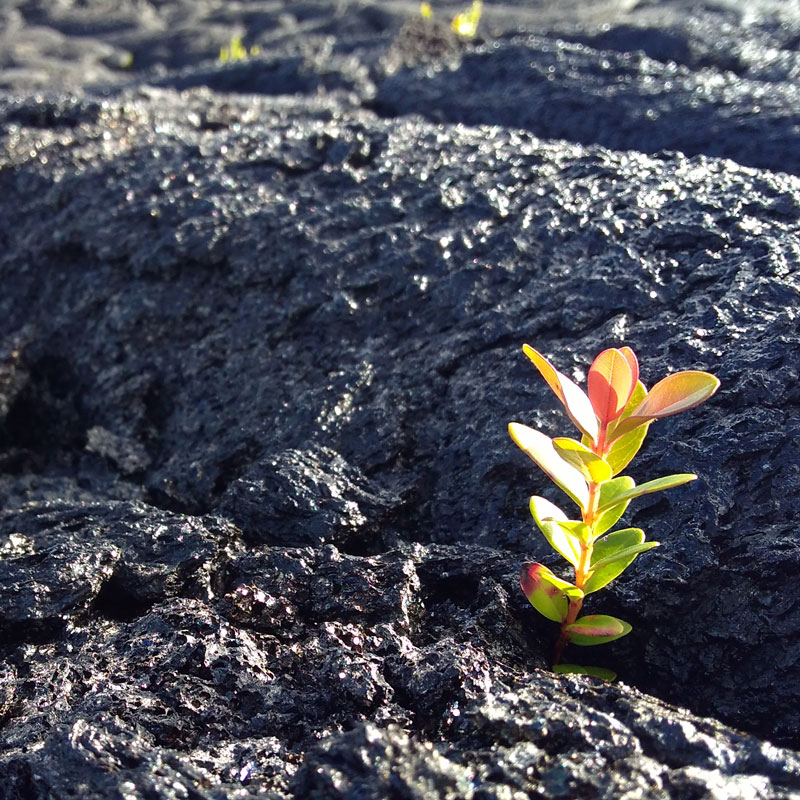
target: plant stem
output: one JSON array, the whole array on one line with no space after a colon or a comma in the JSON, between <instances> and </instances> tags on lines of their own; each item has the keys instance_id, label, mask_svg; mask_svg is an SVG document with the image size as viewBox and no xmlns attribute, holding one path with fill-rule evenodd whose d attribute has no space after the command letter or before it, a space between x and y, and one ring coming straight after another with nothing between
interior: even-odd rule
<instances>
[{"instance_id":1,"label":"plant stem","mask_svg":"<svg viewBox=\"0 0 800 800\"><path fill-rule=\"evenodd\" d=\"M567 616L562 623L560 634L554 649L552 664L555 666L560 662L563 651L567 643L569 638L566 632L566 627L574 622L581 608L583 600L579 598L574 600L570 599Z\"/></svg>"},{"instance_id":2,"label":"plant stem","mask_svg":"<svg viewBox=\"0 0 800 800\"><path fill-rule=\"evenodd\" d=\"M583 521L591 530L587 541L581 543L581 556L575 570L575 586L582 590L588 578L587 569L591 562L592 547L594 536L595 520L594 518L599 500L599 484L594 482L588 482L589 496L586 509L582 514ZM560 635L555 644L552 662L553 666L559 664L565 647L569 640L566 628L576 620L583 603L583 598L569 599L568 612L566 618L562 621ZM602 426L600 432L597 449L601 451L606 435L606 426Z\"/></svg>"}]
</instances>

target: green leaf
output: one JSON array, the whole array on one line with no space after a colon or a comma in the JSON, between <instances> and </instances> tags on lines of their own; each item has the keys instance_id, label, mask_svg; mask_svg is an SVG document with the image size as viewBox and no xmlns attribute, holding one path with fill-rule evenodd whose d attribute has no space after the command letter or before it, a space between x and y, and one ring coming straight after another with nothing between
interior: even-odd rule
<instances>
[{"instance_id":1,"label":"green leaf","mask_svg":"<svg viewBox=\"0 0 800 800\"><path fill-rule=\"evenodd\" d=\"M559 437L552 440L554 448L563 459L579 470L586 480L593 483L599 483L608 480L612 477L612 469L604 459L580 442L566 437Z\"/></svg>"},{"instance_id":2,"label":"green leaf","mask_svg":"<svg viewBox=\"0 0 800 800\"><path fill-rule=\"evenodd\" d=\"M520 574L520 585L524 594L537 611L550 620L557 622L563 622L567 615L570 597L577 599L583 596L583 592L576 586L555 576L547 567L538 563L527 563L522 566Z\"/></svg>"},{"instance_id":3,"label":"green leaf","mask_svg":"<svg viewBox=\"0 0 800 800\"><path fill-rule=\"evenodd\" d=\"M598 512L606 511L610 507L621 501L629 501L637 497L647 494L665 490L685 484L696 479L698 475L690 474L675 474L650 481L636 486L612 499L608 504L604 504L601 500L598 506Z\"/></svg>"},{"instance_id":4,"label":"green leaf","mask_svg":"<svg viewBox=\"0 0 800 800\"><path fill-rule=\"evenodd\" d=\"M533 348L525 343L523 351L536 367L542 376L563 405L569 417L580 431L596 442L598 434L598 422L589 398L578 385L554 368L548 360Z\"/></svg>"},{"instance_id":5,"label":"green leaf","mask_svg":"<svg viewBox=\"0 0 800 800\"><path fill-rule=\"evenodd\" d=\"M608 438L612 445L603 456L611 467L614 475L620 473L634 457L640 448L646 436L650 423L644 423L615 441L614 429L616 424L630 416L634 409L640 405L647 395L647 391L642 381L637 381L636 385L629 401L619 418L618 422L609 426Z\"/></svg>"},{"instance_id":6,"label":"green leaf","mask_svg":"<svg viewBox=\"0 0 800 800\"><path fill-rule=\"evenodd\" d=\"M605 583L607 583L623 571L638 554L654 548L661 544L655 541L649 541L628 547L613 556L598 562L596 568L599 573L611 567L615 568L621 562L625 562L624 566Z\"/></svg>"},{"instance_id":7,"label":"green leaf","mask_svg":"<svg viewBox=\"0 0 800 800\"><path fill-rule=\"evenodd\" d=\"M639 528L626 528L608 534L594 543L590 569L594 569L598 566L599 562L614 556L621 551L627 548L644 542L645 538L643 530Z\"/></svg>"},{"instance_id":8,"label":"green leaf","mask_svg":"<svg viewBox=\"0 0 800 800\"><path fill-rule=\"evenodd\" d=\"M519 423L511 422L508 427L509 433L514 441L548 476L560 488L585 512L588 505L589 493L587 484L581 473L561 457L554 448L551 439L540 432Z\"/></svg>"},{"instance_id":9,"label":"green leaf","mask_svg":"<svg viewBox=\"0 0 800 800\"><path fill-rule=\"evenodd\" d=\"M583 588L586 595L601 589L621 574L633 561L639 553L658 546L658 542L644 542L644 532L638 528L628 528L611 533L596 543L593 550L590 568L590 576Z\"/></svg>"},{"instance_id":10,"label":"green leaf","mask_svg":"<svg viewBox=\"0 0 800 800\"><path fill-rule=\"evenodd\" d=\"M609 682L616 680L617 674L611 670L601 667L587 666L583 666L572 664L559 664L552 667L553 671L560 674L579 674L597 678Z\"/></svg>"},{"instance_id":11,"label":"green leaf","mask_svg":"<svg viewBox=\"0 0 800 800\"><path fill-rule=\"evenodd\" d=\"M623 495L635 487L635 482L630 476L619 476L601 484L598 502L598 508L605 508L606 510L596 515L594 527L595 537L601 536L615 525L627 509L630 499L619 500Z\"/></svg>"},{"instance_id":12,"label":"green leaf","mask_svg":"<svg viewBox=\"0 0 800 800\"><path fill-rule=\"evenodd\" d=\"M633 412L643 401L647 395L647 389L641 380L637 380L630 398L617 421L609 426L609 433L613 433L614 425L619 422L630 416Z\"/></svg>"},{"instance_id":13,"label":"green leaf","mask_svg":"<svg viewBox=\"0 0 800 800\"><path fill-rule=\"evenodd\" d=\"M626 559L630 557L634 557L640 553L655 548L661 544L655 541L647 541L632 545L620 550L612 555L597 561L593 568L599 571L617 563L618 561ZM628 530L641 530L639 529L625 529Z\"/></svg>"},{"instance_id":14,"label":"green leaf","mask_svg":"<svg viewBox=\"0 0 800 800\"><path fill-rule=\"evenodd\" d=\"M569 637L570 643L582 646L591 646L606 643L618 639L630 632L632 628L629 624L617 618L607 615L589 615L578 619L573 623L565 627L565 632Z\"/></svg>"},{"instance_id":15,"label":"green leaf","mask_svg":"<svg viewBox=\"0 0 800 800\"><path fill-rule=\"evenodd\" d=\"M557 523L563 530L584 542L589 542L592 536L592 532L588 525L582 522L569 520L570 521L560 521Z\"/></svg>"},{"instance_id":16,"label":"green leaf","mask_svg":"<svg viewBox=\"0 0 800 800\"><path fill-rule=\"evenodd\" d=\"M569 522L565 513L549 501L542 497L532 496L530 500L530 507L531 513L537 525L551 546L576 568L579 563L582 552L582 543L580 538L567 528L562 527L562 523ZM588 531L588 526L584 526Z\"/></svg>"},{"instance_id":17,"label":"green leaf","mask_svg":"<svg viewBox=\"0 0 800 800\"><path fill-rule=\"evenodd\" d=\"M617 475L626 467L639 451L647 434L651 420L613 441L604 458L611 469L613 475Z\"/></svg>"}]
</instances>

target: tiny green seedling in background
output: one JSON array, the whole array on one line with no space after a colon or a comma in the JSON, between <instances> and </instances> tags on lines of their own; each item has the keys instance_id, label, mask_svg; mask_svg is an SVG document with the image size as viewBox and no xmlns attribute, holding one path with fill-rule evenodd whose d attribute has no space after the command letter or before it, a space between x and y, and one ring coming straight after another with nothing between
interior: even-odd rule
<instances>
[{"instance_id":1,"label":"tiny green seedling in background","mask_svg":"<svg viewBox=\"0 0 800 800\"><path fill-rule=\"evenodd\" d=\"M632 500L643 495L679 486L697 478L694 474L673 474L637 485L631 477L619 475L638 452L652 422L695 407L712 396L721 384L715 376L701 371L680 371L659 381L649 392L639 378L639 364L631 347L604 350L595 359L588 372L588 394L552 366L546 358L527 344L522 348L565 408L568 416L582 434L581 439L553 438L514 421L508 427L513 440L580 509L580 519L572 519L561 509L543 497L530 497L530 508L534 521L551 546L574 567L574 583L561 579L541 563L524 563L520 576L521 590L539 613L561 626L552 661L555 672L585 674L613 681L616 674L603 668L560 663L566 644L586 646L607 643L628 634L632 627L622 620L601 613L578 617L586 595L600 590L621 574L641 553L660 544L646 539L640 528L612 530Z\"/></svg>"},{"instance_id":2,"label":"tiny green seedling in background","mask_svg":"<svg viewBox=\"0 0 800 800\"><path fill-rule=\"evenodd\" d=\"M226 63L230 61L238 61L247 59L248 57L257 55L261 52L261 48L256 45L249 48L245 47L240 36L232 36L228 45L220 48L219 59L219 63Z\"/></svg>"},{"instance_id":3,"label":"tiny green seedling in background","mask_svg":"<svg viewBox=\"0 0 800 800\"><path fill-rule=\"evenodd\" d=\"M483 9L483 4L482 0L473 0L470 8L455 15L451 23L452 30L459 36L465 39L471 39L476 36ZM431 4L427 0L423 0L420 5L419 11L420 15L423 19L433 19L434 13Z\"/></svg>"},{"instance_id":4,"label":"tiny green seedling in background","mask_svg":"<svg viewBox=\"0 0 800 800\"><path fill-rule=\"evenodd\" d=\"M472 4L469 10L460 13L455 16L452 22L451 26L455 33L464 38L475 38L482 13L483 0L473 0Z\"/></svg>"}]
</instances>

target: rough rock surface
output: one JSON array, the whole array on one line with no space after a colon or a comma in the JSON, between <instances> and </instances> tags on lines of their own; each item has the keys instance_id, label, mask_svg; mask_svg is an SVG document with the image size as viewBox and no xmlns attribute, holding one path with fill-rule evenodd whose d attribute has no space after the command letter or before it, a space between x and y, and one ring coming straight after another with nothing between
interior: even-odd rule
<instances>
[{"instance_id":1,"label":"rough rock surface","mask_svg":"<svg viewBox=\"0 0 800 800\"><path fill-rule=\"evenodd\" d=\"M453 9L437 7L439 24L414 21L416 3L30 3L1 3L0 229L0 799L305 798L791 798L800 794L800 458L799 339L800 186L797 137L800 12L792 4L682 3L488 4L478 40L459 41L442 22ZM700 482L635 503L626 519L663 543L591 603L634 624L633 634L588 657L620 672L616 685L547 671L554 632L518 592L518 565L531 557L560 568L527 516L527 496L550 489L504 432L512 418L560 435L570 428L518 348L532 342L578 380L601 348L626 343L638 352L648 384L674 369L707 368L724 382L712 403L656 425L630 473L639 481L670 472L697 471ZM239 62L217 64L216 51L237 32L263 51Z\"/></svg>"}]
</instances>

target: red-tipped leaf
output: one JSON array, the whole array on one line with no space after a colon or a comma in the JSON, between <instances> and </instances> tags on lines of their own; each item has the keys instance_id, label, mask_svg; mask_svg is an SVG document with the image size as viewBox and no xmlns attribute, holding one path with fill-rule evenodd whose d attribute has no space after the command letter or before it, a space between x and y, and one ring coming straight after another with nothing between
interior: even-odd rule
<instances>
[{"instance_id":1,"label":"red-tipped leaf","mask_svg":"<svg viewBox=\"0 0 800 800\"><path fill-rule=\"evenodd\" d=\"M619 351L628 362L632 372L636 375L638 381L639 371L639 367L638 360L633 350L629 346L625 346L619 349Z\"/></svg>"},{"instance_id":2,"label":"red-tipped leaf","mask_svg":"<svg viewBox=\"0 0 800 800\"><path fill-rule=\"evenodd\" d=\"M542 376L563 405L570 419L582 433L586 434L592 441L596 442L598 434L598 424L593 407L585 392L571 380L554 368L548 360L533 348L525 343L523 351L536 367Z\"/></svg>"},{"instance_id":3,"label":"red-tipped leaf","mask_svg":"<svg viewBox=\"0 0 800 800\"><path fill-rule=\"evenodd\" d=\"M607 424L618 418L625 408L635 388L639 373L638 363L634 354L630 347L623 350L608 349L600 353L595 359L588 372L588 395L596 416L601 424Z\"/></svg>"},{"instance_id":4,"label":"red-tipped leaf","mask_svg":"<svg viewBox=\"0 0 800 800\"><path fill-rule=\"evenodd\" d=\"M582 591L572 584L557 577L546 567L539 563L527 563L522 566L520 574L520 585L523 592L529 601L540 614L555 622L561 622L566 618L569 605L569 595L578 598L583 596Z\"/></svg>"},{"instance_id":5,"label":"red-tipped leaf","mask_svg":"<svg viewBox=\"0 0 800 800\"><path fill-rule=\"evenodd\" d=\"M628 623L609 615L589 615L580 618L564 629L571 643L582 646L589 646L601 644L616 640L630 632L632 628Z\"/></svg>"},{"instance_id":6,"label":"red-tipped leaf","mask_svg":"<svg viewBox=\"0 0 800 800\"><path fill-rule=\"evenodd\" d=\"M701 371L682 371L666 377L654 385L641 405L633 412L633 416L658 419L673 415L697 406L712 396L720 386L720 380L709 373Z\"/></svg>"}]
</instances>

